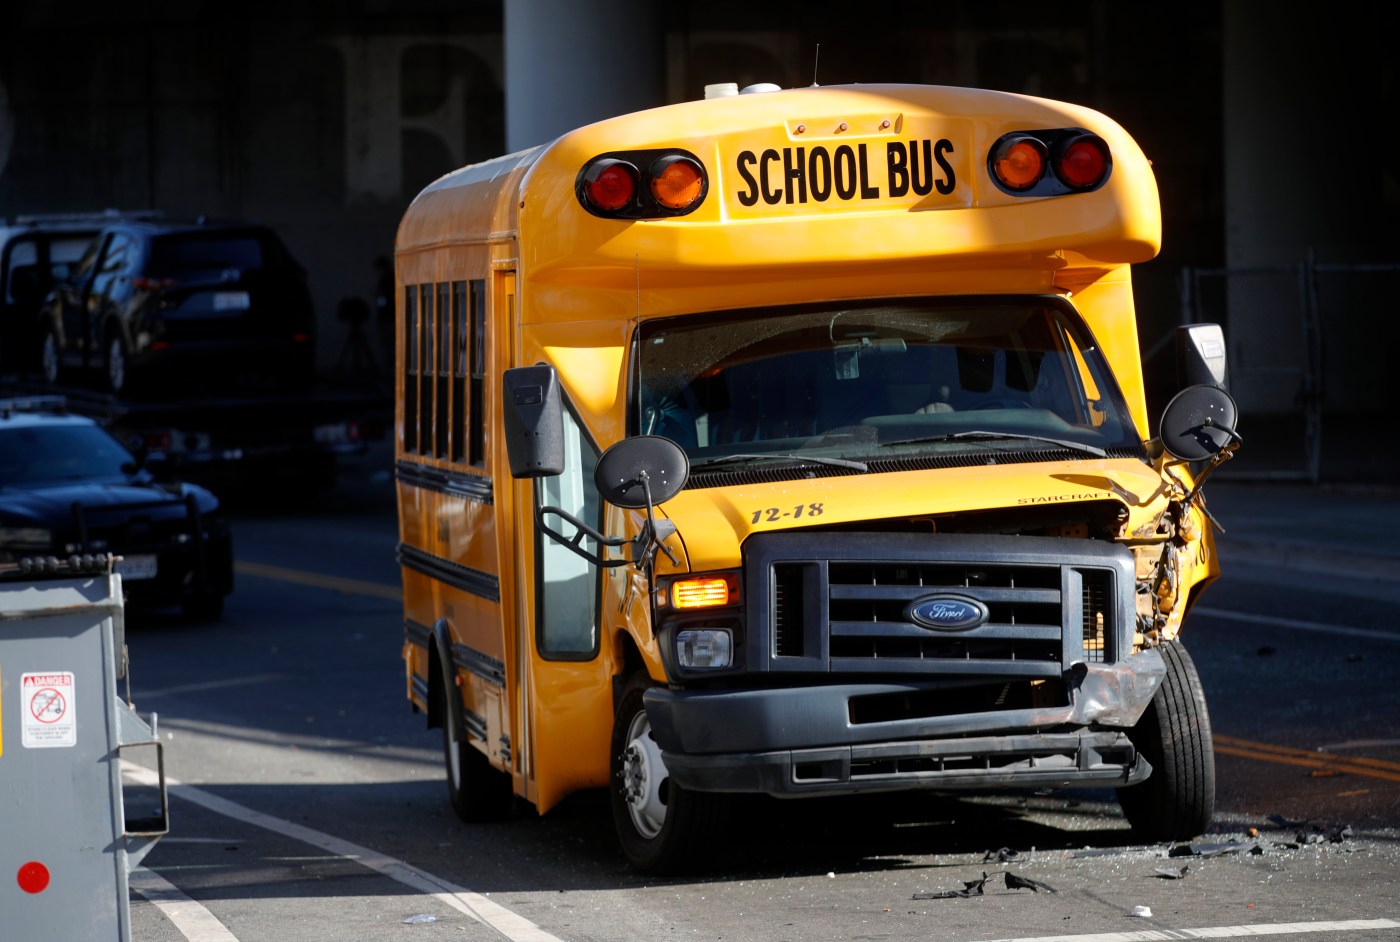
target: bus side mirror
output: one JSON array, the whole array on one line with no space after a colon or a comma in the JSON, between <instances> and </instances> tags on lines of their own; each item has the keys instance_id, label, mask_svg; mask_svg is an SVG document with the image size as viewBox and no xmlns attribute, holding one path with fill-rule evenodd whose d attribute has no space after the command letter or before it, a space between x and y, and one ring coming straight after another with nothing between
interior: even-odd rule
<instances>
[{"instance_id":1,"label":"bus side mirror","mask_svg":"<svg viewBox=\"0 0 1400 942\"><path fill-rule=\"evenodd\" d=\"M505 371L502 378L504 427L509 467L514 478L527 478L553 476L562 473L565 467L561 393L555 368L545 365L512 368Z\"/></svg>"},{"instance_id":2,"label":"bus side mirror","mask_svg":"<svg viewBox=\"0 0 1400 942\"><path fill-rule=\"evenodd\" d=\"M1184 389L1171 399L1163 411L1161 422L1161 442L1167 453L1180 460L1191 462L1212 458L1226 453L1241 443L1240 437L1235 431L1238 415L1236 403L1226 391L1213 385L1194 385Z\"/></svg>"},{"instance_id":3,"label":"bus side mirror","mask_svg":"<svg viewBox=\"0 0 1400 942\"><path fill-rule=\"evenodd\" d=\"M1223 330L1219 324L1204 323L1188 325L1177 328L1176 337L1176 352L1178 376L1178 389L1199 385L1213 386L1223 390L1228 389L1228 375L1226 346Z\"/></svg>"}]
</instances>

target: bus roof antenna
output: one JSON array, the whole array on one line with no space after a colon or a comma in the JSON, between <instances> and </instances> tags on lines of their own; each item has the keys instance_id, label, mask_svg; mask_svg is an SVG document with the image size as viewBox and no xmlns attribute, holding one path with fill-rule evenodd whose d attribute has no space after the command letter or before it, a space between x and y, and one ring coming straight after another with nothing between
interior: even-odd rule
<instances>
[{"instance_id":1,"label":"bus roof antenna","mask_svg":"<svg viewBox=\"0 0 1400 942\"><path fill-rule=\"evenodd\" d=\"M814 57L814 72L813 81L810 87L818 87L817 77L819 62L820 44L817 42Z\"/></svg>"}]
</instances>

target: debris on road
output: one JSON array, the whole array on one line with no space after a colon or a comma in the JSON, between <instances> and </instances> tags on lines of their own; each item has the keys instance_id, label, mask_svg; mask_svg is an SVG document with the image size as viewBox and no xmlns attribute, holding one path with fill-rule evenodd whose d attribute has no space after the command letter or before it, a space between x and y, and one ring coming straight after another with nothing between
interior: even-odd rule
<instances>
[{"instance_id":1,"label":"debris on road","mask_svg":"<svg viewBox=\"0 0 1400 942\"><path fill-rule=\"evenodd\" d=\"M912 899L919 900L965 898L985 895L986 884L994 876L983 871L981 878L971 881L965 881L963 889L913 894ZM1038 894L1042 890L1052 893L1058 893L1056 889L1045 883L1007 871L1000 871L1003 877L1005 887L1010 890L1027 888Z\"/></svg>"},{"instance_id":2,"label":"debris on road","mask_svg":"<svg viewBox=\"0 0 1400 942\"><path fill-rule=\"evenodd\" d=\"M1163 867L1156 867L1154 872L1162 878L1175 880L1182 879L1189 875L1190 871L1189 865L1184 865L1179 868Z\"/></svg>"},{"instance_id":3,"label":"debris on road","mask_svg":"<svg viewBox=\"0 0 1400 942\"><path fill-rule=\"evenodd\" d=\"M1047 884L1004 870L1005 887L1009 889L1028 888L1037 893L1042 889L1052 893L1059 892Z\"/></svg>"},{"instance_id":4,"label":"debris on road","mask_svg":"<svg viewBox=\"0 0 1400 942\"><path fill-rule=\"evenodd\" d=\"M1152 918L1152 912L1150 907L1143 905L1135 905L1129 913L1131 917L1146 918Z\"/></svg>"}]
</instances>

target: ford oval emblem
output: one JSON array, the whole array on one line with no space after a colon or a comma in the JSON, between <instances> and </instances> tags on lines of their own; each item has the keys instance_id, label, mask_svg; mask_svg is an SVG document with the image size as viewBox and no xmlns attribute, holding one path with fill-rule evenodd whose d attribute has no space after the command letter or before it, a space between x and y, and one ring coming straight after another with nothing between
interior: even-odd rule
<instances>
[{"instance_id":1,"label":"ford oval emblem","mask_svg":"<svg viewBox=\"0 0 1400 942\"><path fill-rule=\"evenodd\" d=\"M984 604L974 599L952 595L935 595L916 600L909 609L909 616L913 622L930 629L948 631L962 631L980 626L989 619L989 611Z\"/></svg>"}]
</instances>

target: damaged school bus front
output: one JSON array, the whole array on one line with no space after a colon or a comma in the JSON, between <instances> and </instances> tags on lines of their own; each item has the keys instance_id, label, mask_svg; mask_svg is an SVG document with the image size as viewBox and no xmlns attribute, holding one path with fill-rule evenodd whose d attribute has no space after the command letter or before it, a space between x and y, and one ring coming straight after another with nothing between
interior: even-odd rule
<instances>
[{"instance_id":1,"label":"damaged school bus front","mask_svg":"<svg viewBox=\"0 0 1400 942\"><path fill-rule=\"evenodd\" d=\"M669 483L663 505L642 517L615 509L607 518L614 531L644 531L646 545L610 562L603 612L631 610L639 576L624 560L645 560L651 604L625 630L665 679L640 692L615 743L619 831L635 865L651 867L671 840L666 824L695 797L744 792L796 797L917 788L1116 787L1132 824L1145 836L1184 837L1204 831L1213 810L1208 718L1195 667L1175 639L1186 607L1217 573L1209 526L1187 462L1142 441L1099 345L1070 301L1056 296L967 296L824 303L645 320L634 338L630 444L660 437L677 443L689 467L653 475ZM1213 415L1213 401L1189 403L1174 425L1175 452L1207 459L1234 415ZM654 474L625 461L622 477Z\"/></svg>"}]
</instances>

